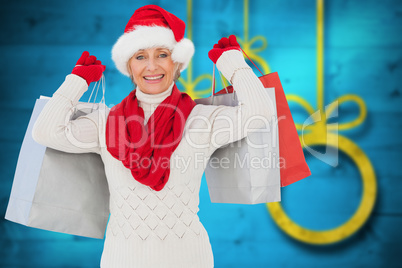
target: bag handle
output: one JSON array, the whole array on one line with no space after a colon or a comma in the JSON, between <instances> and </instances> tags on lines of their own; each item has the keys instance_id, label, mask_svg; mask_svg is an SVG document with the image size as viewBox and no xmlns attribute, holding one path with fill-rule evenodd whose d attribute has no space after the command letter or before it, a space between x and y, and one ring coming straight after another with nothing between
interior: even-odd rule
<instances>
[{"instance_id":1,"label":"bag handle","mask_svg":"<svg viewBox=\"0 0 402 268\"><path fill-rule=\"evenodd\" d=\"M215 69L216 65L214 62L213 66L213 70L212 91L212 96L214 96L216 95L215 88ZM260 69L257 66L245 52L240 46L240 49L243 53L256 68L261 74L262 76L264 75ZM224 84L224 80L223 82L222 74L219 72L221 78L222 84L223 86ZM226 93L228 93L228 91L227 87L225 87Z\"/></svg>"},{"instance_id":2,"label":"bag handle","mask_svg":"<svg viewBox=\"0 0 402 268\"><path fill-rule=\"evenodd\" d=\"M105 104L105 77L102 73L101 79L95 83L89 98L88 101L89 104L91 101L92 96L96 87L96 90L93 102L95 105L95 103L99 89L99 86L102 85L102 94L103 94L101 99L100 102L101 103Z\"/></svg>"},{"instance_id":3,"label":"bag handle","mask_svg":"<svg viewBox=\"0 0 402 268\"><path fill-rule=\"evenodd\" d=\"M215 88L215 74L216 64L213 64L213 73L212 77L213 75L212 88L212 96L216 95ZM219 73L221 80L223 86L225 84L223 80L222 74L219 72ZM225 87L226 93L229 93L227 87Z\"/></svg>"},{"instance_id":4,"label":"bag handle","mask_svg":"<svg viewBox=\"0 0 402 268\"><path fill-rule=\"evenodd\" d=\"M100 84L102 87L102 97L99 103L100 104L102 104L106 106L105 101L105 77L102 72L102 74L101 79L95 83L87 103L91 103L91 99L96 87L96 90L94 98L92 104L92 111L94 111L95 110L97 94L98 94ZM98 106L99 108L99 105Z\"/></svg>"},{"instance_id":5,"label":"bag handle","mask_svg":"<svg viewBox=\"0 0 402 268\"><path fill-rule=\"evenodd\" d=\"M261 74L263 77L264 74L262 72L257 66L251 59L244 51L242 48L240 48L241 50L244 54L245 56L246 54L246 56L249 60L256 68Z\"/></svg>"}]
</instances>

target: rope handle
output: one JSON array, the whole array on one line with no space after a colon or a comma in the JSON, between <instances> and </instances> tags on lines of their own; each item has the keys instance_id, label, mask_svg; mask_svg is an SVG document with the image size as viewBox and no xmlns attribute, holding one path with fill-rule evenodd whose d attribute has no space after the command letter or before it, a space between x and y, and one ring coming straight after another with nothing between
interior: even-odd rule
<instances>
[{"instance_id":1,"label":"rope handle","mask_svg":"<svg viewBox=\"0 0 402 268\"><path fill-rule=\"evenodd\" d=\"M262 72L257 66L251 59L244 51L240 46L241 51L245 54L243 55L247 55L246 56L249 60L256 68L261 74L262 75L264 75Z\"/></svg>"},{"instance_id":2,"label":"rope handle","mask_svg":"<svg viewBox=\"0 0 402 268\"><path fill-rule=\"evenodd\" d=\"M97 103L96 104L96 100L98 93L100 84L102 87L102 97L99 103L100 104L104 104L105 106L105 77L103 73L102 74L101 79L98 81L96 81L92 90L89 98L87 103L91 103L92 96L96 87L96 90L94 98L92 104L93 104L92 107L91 112L93 112Z\"/></svg>"},{"instance_id":3,"label":"rope handle","mask_svg":"<svg viewBox=\"0 0 402 268\"><path fill-rule=\"evenodd\" d=\"M212 95L216 95L215 90L215 70L216 65L214 62L213 67L213 75L212 75L213 77L212 86L213 84L212 89ZM223 78L221 73L219 72L222 84L223 86L224 84ZM227 87L225 87L226 93L229 93Z\"/></svg>"},{"instance_id":4,"label":"rope handle","mask_svg":"<svg viewBox=\"0 0 402 268\"><path fill-rule=\"evenodd\" d=\"M94 93L96 87L96 90L94 98L93 103L95 103L99 89L99 86L102 85L102 100L101 98L100 103L105 103L105 77L102 73L101 79L99 81L95 82L94 86L91 92L90 96L88 100L88 103L90 103L92 98L93 93Z\"/></svg>"}]
</instances>

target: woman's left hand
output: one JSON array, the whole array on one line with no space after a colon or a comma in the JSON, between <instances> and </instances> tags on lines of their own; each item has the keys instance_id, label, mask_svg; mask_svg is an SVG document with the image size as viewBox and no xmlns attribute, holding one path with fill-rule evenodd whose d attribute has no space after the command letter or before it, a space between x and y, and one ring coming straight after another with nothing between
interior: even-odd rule
<instances>
[{"instance_id":1,"label":"woman's left hand","mask_svg":"<svg viewBox=\"0 0 402 268\"><path fill-rule=\"evenodd\" d=\"M224 37L220 39L218 43L214 45L212 50L209 51L208 55L211 60L216 64L216 63L219 58L225 51L232 50L241 50L240 46L237 41L235 35L230 35L229 38Z\"/></svg>"}]
</instances>

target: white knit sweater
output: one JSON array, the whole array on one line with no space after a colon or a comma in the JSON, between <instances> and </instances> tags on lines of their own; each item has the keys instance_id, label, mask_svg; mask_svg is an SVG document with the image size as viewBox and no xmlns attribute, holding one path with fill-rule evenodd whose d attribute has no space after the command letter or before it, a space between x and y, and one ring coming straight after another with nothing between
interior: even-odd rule
<instances>
[{"instance_id":1,"label":"white knit sweater","mask_svg":"<svg viewBox=\"0 0 402 268\"><path fill-rule=\"evenodd\" d=\"M248 123L248 128L259 128L260 121L247 122L253 115L262 115L267 118L271 118L273 104L262 84L243 59L241 52L232 50L224 53L217 62L217 67L227 79L231 80L240 102L238 107L196 105L187 119L181 142L171 156L169 181L161 191L156 191L136 181L132 176L130 170L126 168L107 151L105 139L105 126L109 109L105 108L74 120L69 120L76 104L88 87L84 79L74 75L69 75L47 104L36 123L33 132L34 139L39 143L58 150L75 153L92 152L100 154L104 163L110 192L110 216L101 261L101 267L106 268L166 268L213 268L213 254L207 233L198 217L199 192L201 180L208 159L217 148L245 137L244 129ZM137 97L144 112L146 122L156 108L171 92L171 86L168 91L155 95L147 95L137 89Z\"/></svg>"}]
</instances>

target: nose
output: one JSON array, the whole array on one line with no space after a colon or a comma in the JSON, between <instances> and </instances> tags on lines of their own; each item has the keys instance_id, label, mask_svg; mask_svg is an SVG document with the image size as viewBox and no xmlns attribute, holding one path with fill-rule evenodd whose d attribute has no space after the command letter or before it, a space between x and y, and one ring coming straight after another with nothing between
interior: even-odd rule
<instances>
[{"instance_id":1,"label":"nose","mask_svg":"<svg viewBox=\"0 0 402 268\"><path fill-rule=\"evenodd\" d=\"M156 60L152 57L150 58L149 58L147 66L147 69L150 71L154 71L157 67Z\"/></svg>"}]
</instances>

